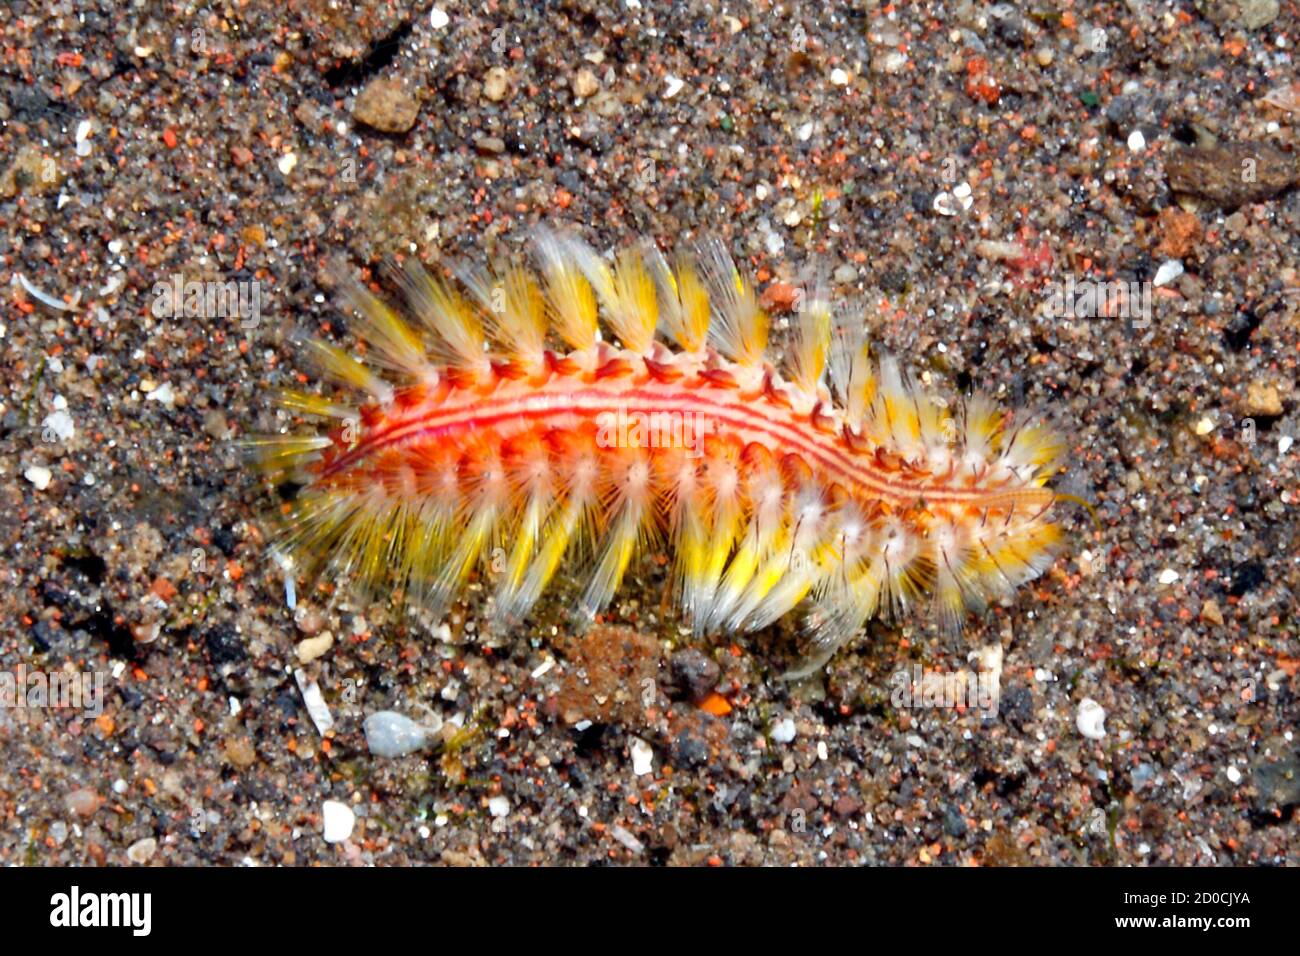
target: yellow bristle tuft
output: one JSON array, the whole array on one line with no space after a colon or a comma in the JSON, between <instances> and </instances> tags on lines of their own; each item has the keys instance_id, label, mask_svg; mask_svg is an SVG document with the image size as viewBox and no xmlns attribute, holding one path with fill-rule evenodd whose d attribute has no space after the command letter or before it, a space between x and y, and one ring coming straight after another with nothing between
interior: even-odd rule
<instances>
[{"instance_id":1,"label":"yellow bristle tuft","mask_svg":"<svg viewBox=\"0 0 1300 956\"><path fill-rule=\"evenodd\" d=\"M361 362L342 349L318 339L308 339L305 344L305 349L324 375L336 382L366 392L382 405L391 402L394 393L392 386Z\"/></svg>"},{"instance_id":2,"label":"yellow bristle tuft","mask_svg":"<svg viewBox=\"0 0 1300 956\"><path fill-rule=\"evenodd\" d=\"M965 451L971 461L985 461L996 449L1003 417L1002 412L987 396L977 394L967 399L964 404L962 438Z\"/></svg>"},{"instance_id":3,"label":"yellow bristle tuft","mask_svg":"<svg viewBox=\"0 0 1300 956\"><path fill-rule=\"evenodd\" d=\"M532 365L543 363L547 328L545 306L541 291L531 274L522 266L511 265L498 275L485 270L461 270L458 275L477 301L493 337L511 357Z\"/></svg>"},{"instance_id":4,"label":"yellow bristle tuft","mask_svg":"<svg viewBox=\"0 0 1300 956\"><path fill-rule=\"evenodd\" d=\"M867 341L867 325L865 315L859 310L853 310L833 325L829 361L831 382L842 403L846 419L855 429L860 427L874 400L876 392L876 376Z\"/></svg>"},{"instance_id":5,"label":"yellow bristle tuft","mask_svg":"<svg viewBox=\"0 0 1300 956\"><path fill-rule=\"evenodd\" d=\"M415 260L409 258L402 268L392 270L393 278L401 287L412 312L435 337L434 348L435 357L445 363L467 368L483 369L487 366L485 332L469 304L443 281L431 275Z\"/></svg>"},{"instance_id":6,"label":"yellow bristle tuft","mask_svg":"<svg viewBox=\"0 0 1300 956\"><path fill-rule=\"evenodd\" d=\"M791 383L805 394L815 397L821 388L827 364L832 334L832 321L831 308L824 270L819 268L807 286L807 291L797 302L797 312L794 328L794 337L790 354L789 369Z\"/></svg>"},{"instance_id":7,"label":"yellow bristle tuft","mask_svg":"<svg viewBox=\"0 0 1300 956\"><path fill-rule=\"evenodd\" d=\"M344 306L360 317L360 324L355 330L357 336L373 348L378 364L415 378L430 378L433 374L423 341L394 310L336 265L333 269Z\"/></svg>"},{"instance_id":8,"label":"yellow bristle tuft","mask_svg":"<svg viewBox=\"0 0 1300 956\"><path fill-rule=\"evenodd\" d=\"M642 534L647 510L643 502L625 501L617 516L605 533L605 542L590 581L579 602L578 617L584 621L590 621L607 606L618 588L634 554Z\"/></svg>"},{"instance_id":9,"label":"yellow bristle tuft","mask_svg":"<svg viewBox=\"0 0 1300 956\"><path fill-rule=\"evenodd\" d=\"M634 248L625 249L619 253L612 268L592 250L584 245L576 246L578 260L604 310L605 318L611 330L625 348L644 355L651 350L658 321L658 308L653 279L640 251Z\"/></svg>"},{"instance_id":10,"label":"yellow bristle tuft","mask_svg":"<svg viewBox=\"0 0 1300 956\"><path fill-rule=\"evenodd\" d=\"M954 522L941 521L929 530L931 550L928 561L934 570L934 579L932 605L934 618L943 632L952 635L960 632L965 611L983 608L985 598L980 579L978 553L966 528Z\"/></svg>"},{"instance_id":11,"label":"yellow bristle tuft","mask_svg":"<svg viewBox=\"0 0 1300 956\"><path fill-rule=\"evenodd\" d=\"M260 471L270 474L294 474L319 457L319 452L333 444L329 437L321 435L273 435L241 438L232 442Z\"/></svg>"},{"instance_id":12,"label":"yellow bristle tuft","mask_svg":"<svg viewBox=\"0 0 1300 956\"><path fill-rule=\"evenodd\" d=\"M736 267L722 242L716 238L702 242L697 253L701 272L713 313L709 329L709 339L723 355L745 368L757 368L764 360L770 320L759 304L758 295L753 285Z\"/></svg>"},{"instance_id":13,"label":"yellow bristle tuft","mask_svg":"<svg viewBox=\"0 0 1300 956\"><path fill-rule=\"evenodd\" d=\"M593 348L597 339L597 308L595 294L574 254L571 241L546 230L539 230L535 239L534 246L546 285L546 300L551 320L557 333L571 348L582 351Z\"/></svg>"},{"instance_id":14,"label":"yellow bristle tuft","mask_svg":"<svg viewBox=\"0 0 1300 956\"><path fill-rule=\"evenodd\" d=\"M281 389L277 396L278 403L285 409L317 417L341 420L355 419L358 413L355 408L338 404L320 395L293 389Z\"/></svg>"},{"instance_id":15,"label":"yellow bristle tuft","mask_svg":"<svg viewBox=\"0 0 1300 956\"><path fill-rule=\"evenodd\" d=\"M570 494L565 503L547 523L540 539L541 543L517 587L498 602L498 623L507 624L516 622L533 607L556 573L565 555L590 519L592 500L586 492L577 491Z\"/></svg>"},{"instance_id":16,"label":"yellow bristle tuft","mask_svg":"<svg viewBox=\"0 0 1300 956\"><path fill-rule=\"evenodd\" d=\"M936 460L941 454L946 461L948 456L947 451L956 446L960 437L958 426L946 404L932 396L913 393L913 403L918 418L920 442Z\"/></svg>"},{"instance_id":17,"label":"yellow bristle tuft","mask_svg":"<svg viewBox=\"0 0 1300 956\"><path fill-rule=\"evenodd\" d=\"M1003 596L1040 574L1050 565L1061 542L1062 532L1057 524L1040 520L1026 524L987 532L977 538L977 555L983 586L988 593L995 596Z\"/></svg>"},{"instance_id":18,"label":"yellow bristle tuft","mask_svg":"<svg viewBox=\"0 0 1300 956\"><path fill-rule=\"evenodd\" d=\"M1029 420L1016 425L1006 440L1002 452L1002 461L1024 480L1032 480L1041 487L1055 472L1056 466L1066 450L1065 442L1056 430L1040 422Z\"/></svg>"},{"instance_id":19,"label":"yellow bristle tuft","mask_svg":"<svg viewBox=\"0 0 1300 956\"><path fill-rule=\"evenodd\" d=\"M467 523L457 531L450 554L431 578L428 584L416 598L433 615L441 615L484 552L492 543L501 509L497 502L487 502L469 511Z\"/></svg>"},{"instance_id":20,"label":"yellow bristle tuft","mask_svg":"<svg viewBox=\"0 0 1300 956\"><path fill-rule=\"evenodd\" d=\"M646 244L646 258L654 278L658 296L661 322L669 335L688 355L702 352L707 347L710 316L709 296L694 264L688 256L680 254L676 257L675 268L670 268L666 259L653 244Z\"/></svg>"}]
</instances>

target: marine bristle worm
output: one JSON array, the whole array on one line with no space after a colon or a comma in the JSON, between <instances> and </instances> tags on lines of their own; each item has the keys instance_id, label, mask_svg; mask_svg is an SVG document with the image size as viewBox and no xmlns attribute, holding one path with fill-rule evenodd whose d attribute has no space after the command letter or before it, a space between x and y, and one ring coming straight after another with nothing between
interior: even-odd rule
<instances>
[{"instance_id":1,"label":"marine bristle worm","mask_svg":"<svg viewBox=\"0 0 1300 956\"><path fill-rule=\"evenodd\" d=\"M359 317L366 362L318 339L305 345L325 374L357 400L291 390L281 401L294 415L334 421L329 428L251 440L264 466L280 480L298 483L279 548L310 574L327 570L441 614L479 564L494 592L489 612L500 625L514 624L530 612L564 562L583 562L586 585L576 600L577 616L589 620L608 606L637 553L652 547L672 556L674 593L697 633L752 631L799 608L823 659L877 614L896 619L922 605L949 631L960 629L964 615L1003 597L1049 568L1063 535L1050 516L1059 495L1047 487L1065 447L1057 433L1040 420L1008 414L980 395L950 404L911 387L894 359L868 357L864 316L834 309L822 283L813 281L798 303L785 369L778 371L766 357L769 322L754 286L715 239L669 261L652 243L640 243L607 260L572 235L541 231L534 244L535 271L519 263L456 272L463 292L411 263L388 270L406 300L410 322L355 280L343 280L345 302ZM601 339L598 314L617 343Z\"/></svg>"}]
</instances>

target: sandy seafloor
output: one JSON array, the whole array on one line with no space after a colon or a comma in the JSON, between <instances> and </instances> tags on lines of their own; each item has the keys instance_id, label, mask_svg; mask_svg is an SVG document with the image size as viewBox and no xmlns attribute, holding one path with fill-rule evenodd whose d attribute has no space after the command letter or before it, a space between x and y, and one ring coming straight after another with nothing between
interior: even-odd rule
<instances>
[{"instance_id":1,"label":"sandy seafloor","mask_svg":"<svg viewBox=\"0 0 1300 956\"><path fill-rule=\"evenodd\" d=\"M1300 25L1296 0L1047 4L600 3L84 2L13 0L0 7L0 533L0 661L14 678L68 671L103 678L103 714L24 706L0 710L0 862L8 864L511 864L1272 865L1297 863L1298 469L1296 366L1300 355L1295 61ZM226 439L277 427L270 396L300 370L290 338L298 328L349 343L323 268L336 255L358 271L414 246L432 264L515 252L538 220L578 224L601 250L647 234L667 244L709 232L725 238L775 304L814 254L829 265L837 292L889 303L871 316L872 338L930 386L951 396L974 388L1053 416L1069 434L1070 468L1062 486L1096 503L1098 530L1082 508L1064 508L1071 544L1047 575L947 639L923 619L870 629L813 678L790 685L777 678L801 653L793 624L732 641L697 641L665 605L663 561L638 564L609 615L617 629L574 638L559 595L514 635L483 636L484 585L472 588L443 627L404 621L390 610L300 588L297 621L266 547L273 493L241 463ZM915 666L953 675L1001 647L999 712L896 706L890 675ZM1155 282L1149 322L1044 314L1051 288L1068 280ZM257 282L260 320L154 312L157 282ZM360 721L381 709L444 725L424 752L394 759L370 754ZM292 672L318 688L336 726L322 739ZM332 844L322 836L326 800L352 809L351 834ZM298 644L329 632L333 645L303 666ZM1083 700L1105 712L1101 726L1078 725Z\"/></svg>"}]
</instances>

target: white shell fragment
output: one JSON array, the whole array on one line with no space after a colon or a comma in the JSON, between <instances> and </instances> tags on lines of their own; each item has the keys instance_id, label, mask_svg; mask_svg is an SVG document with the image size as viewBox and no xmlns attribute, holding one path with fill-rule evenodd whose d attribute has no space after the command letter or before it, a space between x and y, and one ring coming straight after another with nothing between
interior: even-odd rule
<instances>
[{"instance_id":1,"label":"white shell fragment","mask_svg":"<svg viewBox=\"0 0 1300 956\"><path fill-rule=\"evenodd\" d=\"M316 681L307 677L305 672L300 668L294 670L293 674L303 698L304 704L319 734L323 737L335 726L332 715Z\"/></svg>"},{"instance_id":2,"label":"white shell fragment","mask_svg":"<svg viewBox=\"0 0 1300 956\"><path fill-rule=\"evenodd\" d=\"M24 477L38 490L45 490L49 485L52 478L52 474L51 470L43 466L33 465L28 467L24 473Z\"/></svg>"},{"instance_id":3,"label":"white shell fragment","mask_svg":"<svg viewBox=\"0 0 1300 956\"><path fill-rule=\"evenodd\" d=\"M1178 260L1167 260L1160 265L1153 279L1153 286L1160 287L1169 284L1181 276L1185 271L1182 262Z\"/></svg>"},{"instance_id":4,"label":"white shell fragment","mask_svg":"<svg viewBox=\"0 0 1300 956\"><path fill-rule=\"evenodd\" d=\"M786 718L775 723L772 728L771 733L771 738L774 742L781 743L788 743L794 740L796 735L796 726L794 720L790 718Z\"/></svg>"},{"instance_id":5,"label":"white shell fragment","mask_svg":"<svg viewBox=\"0 0 1300 956\"><path fill-rule=\"evenodd\" d=\"M348 839L352 834L355 824L355 815L353 811L347 804L338 801L328 800L322 804L323 833L324 839L327 843L339 843Z\"/></svg>"},{"instance_id":6,"label":"white shell fragment","mask_svg":"<svg viewBox=\"0 0 1300 956\"><path fill-rule=\"evenodd\" d=\"M934 211L943 216L954 216L961 212L969 210L973 205L974 201L971 186L966 181L955 187L952 192L942 191L936 194L932 201L932 207Z\"/></svg>"},{"instance_id":7,"label":"white shell fragment","mask_svg":"<svg viewBox=\"0 0 1300 956\"><path fill-rule=\"evenodd\" d=\"M53 441L66 442L75 435L75 425L71 416L66 410L59 409L46 416L42 423L44 431Z\"/></svg>"},{"instance_id":8,"label":"white shell fragment","mask_svg":"<svg viewBox=\"0 0 1300 956\"><path fill-rule=\"evenodd\" d=\"M645 741L637 737L632 737L629 748L631 754L634 774L640 776L651 773L653 768L653 750Z\"/></svg>"},{"instance_id":9,"label":"white shell fragment","mask_svg":"<svg viewBox=\"0 0 1300 956\"><path fill-rule=\"evenodd\" d=\"M91 121L82 119L78 125L75 132L75 152L78 157L86 157L90 155L92 151L92 147L90 141L90 137L93 131L93 125Z\"/></svg>"},{"instance_id":10,"label":"white shell fragment","mask_svg":"<svg viewBox=\"0 0 1300 956\"><path fill-rule=\"evenodd\" d=\"M1102 740L1106 735L1104 724L1106 714L1103 708L1094 700L1090 698L1085 698L1079 703L1076 715L1076 725L1080 733L1085 737L1092 740Z\"/></svg>"},{"instance_id":11,"label":"white shell fragment","mask_svg":"<svg viewBox=\"0 0 1300 956\"><path fill-rule=\"evenodd\" d=\"M423 749L429 742L430 729L407 716L395 711L380 711L370 715L365 719L363 727L370 754L381 757L398 757L407 755Z\"/></svg>"},{"instance_id":12,"label":"white shell fragment","mask_svg":"<svg viewBox=\"0 0 1300 956\"><path fill-rule=\"evenodd\" d=\"M644 846L634 835L618 824L612 824L609 829L610 836L633 853L639 853L643 852Z\"/></svg>"}]
</instances>

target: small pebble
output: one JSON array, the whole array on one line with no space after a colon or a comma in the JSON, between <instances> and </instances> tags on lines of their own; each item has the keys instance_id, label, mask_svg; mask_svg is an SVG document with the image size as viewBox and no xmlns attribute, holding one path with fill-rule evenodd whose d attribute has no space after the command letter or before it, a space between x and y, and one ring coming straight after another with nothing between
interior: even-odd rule
<instances>
[{"instance_id":1,"label":"small pebble","mask_svg":"<svg viewBox=\"0 0 1300 956\"><path fill-rule=\"evenodd\" d=\"M855 282L858 277L858 270L856 266L846 263L839 265L834 271L833 274L834 281L840 284L849 284Z\"/></svg>"},{"instance_id":2,"label":"small pebble","mask_svg":"<svg viewBox=\"0 0 1300 956\"><path fill-rule=\"evenodd\" d=\"M100 806L100 799L94 791L85 788L75 790L68 794L65 801L68 810L76 816L87 817L92 816Z\"/></svg>"},{"instance_id":3,"label":"small pebble","mask_svg":"<svg viewBox=\"0 0 1300 956\"><path fill-rule=\"evenodd\" d=\"M142 839L132 844L127 851L127 857L132 863L142 864L148 862L155 854L157 847L157 840L151 837Z\"/></svg>"},{"instance_id":4,"label":"small pebble","mask_svg":"<svg viewBox=\"0 0 1300 956\"><path fill-rule=\"evenodd\" d=\"M599 82L594 72L586 67L579 70L572 80L572 89L575 96L585 99L595 94L599 89Z\"/></svg>"},{"instance_id":5,"label":"small pebble","mask_svg":"<svg viewBox=\"0 0 1300 956\"><path fill-rule=\"evenodd\" d=\"M419 751L427 745L432 728L426 727L406 715L393 711L381 711L368 715L363 726L368 748L371 754L381 757L400 757Z\"/></svg>"},{"instance_id":6,"label":"small pebble","mask_svg":"<svg viewBox=\"0 0 1300 956\"><path fill-rule=\"evenodd\" d=\"M907 55L897 50L886 55L881 63L881 70L887 74L896 74L902 71L907 62Z\"/></svg>"},{"instance_id":7,"label":"small pebble","mask_svg":"<svg viewBox=\"0 0 1300 956\"><path fill-rule=\"evenodd\" d=\"M639 853L643 852L644 846L634 835L618 824L614 824L609 827L609 832L612 838L631 851L635 853Z\"/></svg>"},{"instance_id":8,"label":"small pebble","mask_svg":"<svg viewBox=\"0 0 1300 956\"><path fill-rule=\"evenodd\" d=\"M503 102L510 94L511 80L510 73L505 69L500 67L494 67L486 72L483 82L483 92L487 99L493 102Z\"/></svg>"},{"instance_id":9,"label":"small pebble","mask_svg":"<svg viewBox=\"0 0 1300 956\"><path fill-rule=\"evenodd\" d=\"M1204 198L1226 210L1232 210L1247 203L1263 201L1300 181L1300 169L1289 154L1262 142L1240 141L1216 146L1184 146L1178 144L1163 158L1171 191Z\"/></svg>"},{"instance_id":10,"label":"small pebble","mask_svg":"<svg viewBox=\"0 0 1300 956\"><path fill-rule=\"evenodd\" d=\"M158 402L166 407L170 408L174 406L175 398L175 392L171 382L165 382L148 393L148 400Z\"/></svg>"},{"instance_id":11,"label":"small pebble","mask_svg":"<svg viewBox=\"0 0 1300 956\"><path fill-rule=\"evenodd\" d=\"M1025 249L1019 242L988 240L981 240L976 243L975 252L983 258L995 261L1013 262L1025 257Z\"/></svg>"},{"instance_id":12,"label":"small pebble","mask_svg":"<svg viewBox=\"0 0 1300 956\"><path fill-rule=\"evenodd\" d=\"M1280 0L1237 0L1232 4L1223 5L1230 11L1234 21L1250 31L1258 30L1271 23L1278 17L1281 7Z\"/></svg>"},{"instance_id":13,"label":"small pebble","mask_svg":"<svg viewBox=\"0 0 1300 956\"><path fill-rule=\"evenodd\" d=\"M502 795L498 795L488 799L488 807L490 815L495 818L505 818L509 813L511 808L508 798Z\"/></svg>"},{"instance_id":14,"label":"small pebble","mask_svg":"<svg viewBox=\"0 0 1300 956\"><path fill-rule=\"evenodd\" d=\"M246 769L252 766L257 760L256 751L250 740L245 737L236 737L227 742L224 749L226 758L235 768Z\"/></svg>"},{"instance_id":15,"label":"small pebble","mask_svg":"<svg viewBox=\"0 0 1300 956\"><path fill-rule=\"evenodd\" d=\"M318 610L303 604L295 615L295 622L298 628L304 635L313 636L319 633L325 625L324 615Z\"/></svg>"},{"instance_id":16,"label":"small pebble","mask_svg":"<svg viewBox=\"0 0 1300 956\"><path fill-rule=\"evenodd\" d=\"M405 83L397 79L378 77L370 82L357 96L351 113L357 121L382 132L398 134L407 132L414 126L420 109L419 102Z\"/></svg>"},{"instance_id":17,"label":"small pebble","mask_svg":"<svg viewBox=\"0 0 1300 956\"><path fill-rule=\"evenodd\" d=\"M475 147L479 152L488 155L498 155L504 152L506 147L505 142L500 137L492 136L475 135L472 140Z\"/></svg>"},{"instance_id":18,"label":"small pebble","mask_svg":"<svg viewBox=\"0 0 1300 956\"><path fill-rule=\"evenodd\" d=\"M1277 387L1265 381L1255 380L1247 384L1246 404L1247 410L1251 415L1266 416L1277 416L1282 414L1284 410Z\"/></svg>"},{"instance_id":19,"label":"small pebble","mask_svg":"<svg viewBox=\"0 0 1300 956\"><path fill-rule=\"evenodd\" d=\"M301 641L297 644L296 651L300 663L307 664L323 656L333 646L334 638L331 632L326 631L316 637L308 638Z\"/></svg>"},{"instance_id":20,"label":"small pebble","mask_svg":"<svg viewBox=\"0 0 1300 956\"><path fill-rule=\"evenodd\" d=\"M1128 149L1134 153L1142 153L1146 148L1147 144L1144 135L1140 129L1134 129L1128 137L1127 142Z\"/></svg>"},{"instance_id":21,"label":"small pebble","mask_svg":"<svg viewBox=\"0 0 1300 956\"><path fill-rule=\"evenodd\" d=\"M205 413L203 427L205 433L219 441L223 441L229 438L231 433L228 421L223 411L214 407Z\"/></svg>"},{"instance_id":22,"label":"small pebble","mask_svg":"<svg viewBox=\"0 0 1300 956\"><path fill-rule=\"evenodd\" d=\"M346 804L338 801L328 800L322 804L323 834L325 842L333 844L343 842L351 836L355 825L355 815L352 809Z\"/></svg>"},{"instance_id":23,"label":"small pebble","mask_svg":"<svg viewBox=\"0 0 1300 956\"><path fill-rule=\"evenodd\" d=\"M52 473L49 469L42 466L34 465L28 467L24 473L24 477L38 490L43 491L48 487L52 478Z\"/></svg>"},{"instance_id":24,"label":"small pebble","mask_svg":"<svg viewBox=\"0 0 1300 956\"><path fill-rule=\"evenodd\" d=\"M788 743L794 740L796 735L796 726L793 719L788 717L776 722L773 726L770 735L772 740L779 743Z\"/></svg>"}]
</instances>

